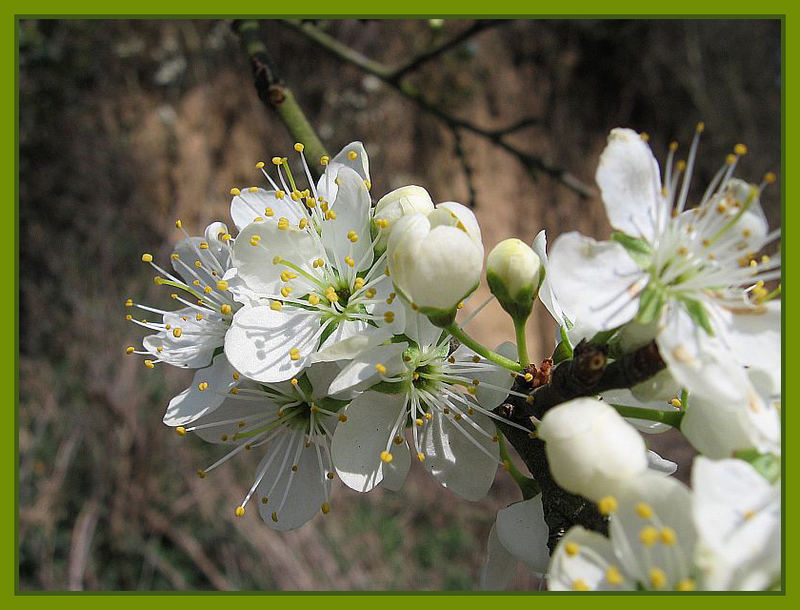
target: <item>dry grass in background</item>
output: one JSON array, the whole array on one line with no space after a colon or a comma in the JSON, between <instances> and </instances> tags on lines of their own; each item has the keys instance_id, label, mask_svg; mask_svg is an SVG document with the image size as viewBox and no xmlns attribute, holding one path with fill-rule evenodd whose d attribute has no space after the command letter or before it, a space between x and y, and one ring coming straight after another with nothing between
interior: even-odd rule
<instances>
[{"instance_id":1,"label":"dry grass in background","mask_svg":"<svg viewBox=\"0 0 800 610\"><path fill-rule=\"evenodd\" d=\"M470 589L475 584L495 511L521 496L502 470L489 497L478 503L461 502L415 465L402 494L378 490L362 496L341 487L334 493L331 513L285 535L261 526L255 513L236 520L232 512L249 485L255 461L238 460L204 481L192 476L195 469L216 459L219 450L190 437L180 439L160 422L166 402L189 382L190 373L161 367L149 372L123 346L140 342L142 332L124 321L126 297L168 307L168 294L151 282L151 270L138 261L143 250L164 261L180 236L172 227L176 217L197 234L213 219L228 220L229 187L260 182L253 162L289 151L293 141L255 97L248 66L225 21L86 21L25 21L20 24L20 273L19 538L21 589ZM656 151L676 137L686 143L697 119L707 122L697 182L707 180L736 141L750 147L739 174L757 182L765 171L780 169L780 24L775 21L517 21L491 28L421 69L412 79L436 105L487 128L500 128L528 116L539 120L510 138L516 145L570 171L590 185L608 129L621 124L651 133ZM469 189L449 131L380 82L318 50L276 21L262 25L269 50L332 153L353 139L364 140L370 155L375 197L406 183L424 184L436 200L467 200ZM543 227L551 238L576 228L602 238L609 231L599 199L583 200L546 176L534 182L514 158L475 136L464 135L486 250L508 235L529 241ZM321 21L333 36L390 66L468 27L468 22L449 21L437 32L425 21ZM492 344L513 336L511 322L492 306L470 327L480 339ZM546 357L552 344L552 326L539 312L529 327L532 357ZM653 444L680 462L684 480L691 452L675 433L656 438ZM775 187L764 196L771 224L779 224L779 192ZM512 586L525 589L536 583L520 571Z\"/></svg>"}]
</instances>

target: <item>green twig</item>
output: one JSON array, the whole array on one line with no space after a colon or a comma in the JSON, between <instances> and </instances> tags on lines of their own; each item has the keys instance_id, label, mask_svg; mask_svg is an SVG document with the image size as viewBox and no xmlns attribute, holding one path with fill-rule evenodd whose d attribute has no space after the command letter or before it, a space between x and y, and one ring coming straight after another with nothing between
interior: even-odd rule
<instances>
[{"instance_id":1,"label":"green twig","mask_svg":"<svg viewBox=\"0 0 800 610\"><path fill-rule=\"evenodd\" d=\"M526 324L526 320L520 320L514 319L515 333L518 355L520 363L524 366L530 365L530 360L527 349Z\"/></svg>"},{"instance_id":2,"label":"green twig","mask_svg":"<svg viewBox=\"0 0 800 610\"><path fill-rule=\"evenodd\" d=\"M679 428L684 415L683 411L666 411L608 403L613 407L624 417L639 419L657 422L666 424L675 428Z\"/></svg>"},{"instance_id":3,"label":"green twig","mask_svg":"<svg viewBox=\"0 0 800 610\"><path fill-rule=\"evenodd\" d=\"M306 157L311 160L309 167L318 177L321 173L321 167L318 161L324 156L329 156L325 148L290 89L282 81L264 43L261 39L259 22L254 20L234 20L231 27L238 36L251 64L255 87L259 97L264 105L274 110L294 140L304 144Z\"/></svg>"},{"instance_id":4,"label":"green twig","mask_svg":"<svg viewBox=\"0 0 800 610\"><path fill-rule=\"evenodd\" d=\"M448 333L481 356L507 369L517 372L523 372L524 368L517 362L501 355L487 348L465 333L455 322L444 328Z\"/></svg>"}]
</instances>

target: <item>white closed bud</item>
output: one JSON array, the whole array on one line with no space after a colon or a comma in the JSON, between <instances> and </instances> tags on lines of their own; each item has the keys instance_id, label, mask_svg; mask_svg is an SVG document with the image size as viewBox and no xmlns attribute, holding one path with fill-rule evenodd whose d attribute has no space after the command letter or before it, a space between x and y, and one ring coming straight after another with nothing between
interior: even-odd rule
<instances>
[{"instance_id":1,"label":"white closed bud","mask_svg":"<svg viewBox=\"0 0 800 610\"><path fill-rule=\"evenodd\" d=\"M434 204L429 194L424 188L414 185L408 185L394 190L383 196L376 204L374 215L374 220L387 222L380 230L380 236L375 247L378 252L384 251L395 222L405 215L416 213L427 215L434 211Z\"/></svg>"},{"instance_id":2,"label":"white closed bud","mask_svg":"<svg viewBox=\"0 0 800 610\"><path fill-rule=\"evenodd\" d=\"M387 260L389 272L396 290L410 303L412 308L429 317L433 323L439 326L446 326L453 321L459 303L476 289L479 284L483 263L483 248L479 240L475 240L460 221L449 223L436 222L444 218L443 213L434 213L428 216L419 213L404 216L398 220L389 238L387 246Z\"/></svg>"},{"instance_id":3,"label":"white closed bud","mask_svg":"<svg viewBox=\"0 0 800 610\"><path fill-rule=\"evenodd\" d=\"M556 482L566 490L596 501L613 494L628 482L643 474L648 468L647 452L644 442L639 433L610 406L594 398L578 398L555 407L546 413L537 429L538 435L545 443L545 449L551 472Z\"/></svg>"},{"instance_id":4,"label":"white closed bud","mask_svg":"<svg viewBox=\"0 0 800 610\"><path fill-rule=\"evenodd\" d=\"M526 321L531 312L534 300L541 282L543 269L539 256L524 242L515 238L509 238L496 245L488 255L486 277L492 293L503 308L516 320Z\"/></svg>"}]
</instances>

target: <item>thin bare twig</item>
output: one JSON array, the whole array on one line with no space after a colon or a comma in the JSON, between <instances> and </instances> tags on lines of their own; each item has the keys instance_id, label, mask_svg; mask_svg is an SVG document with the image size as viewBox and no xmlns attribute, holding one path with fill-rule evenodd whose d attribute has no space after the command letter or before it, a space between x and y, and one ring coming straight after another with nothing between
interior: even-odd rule
<instances>
[{"instance_id":1,"label":"thin bare twig","mask_svg":"<svg viewBox=\"0 0 800 610\"><path fill-rule=\"evenodd\" d=\"M593 196L595 191L565 169L554 166L537 156L523 151L507 141L503 136L520 127L518 122L509 128L493 130L480 127L469 121L456 117L428 100L414 85L403 79L395 80L393 70L353 49L320 30L313 24L296 20L283 20L294 30L343 61L353 65L385 82L420 108L438 118L453 130L459 128L476 134L488 140L517 158L533 177L538 172L546 174L585 198Z\"/></svg>"},{"instance_id":2,"label":"thin bare twig","mask_svg":"<svg viewBox=\"0 0 800 610\"><path fill-rule=\"evenodd\" d=\"M470 207L475 207L476 192L473 180L473 171L468 162L467 156L463 147L462 136L458 129L452 129L455 145L455 152L462 166L466 179L468 194L467 205Z\"/></svg>"},{"instance_id":3,"label":"thin bare twig","mask_svg":"<svg viewBox=\"0 0 800 610\"><path fill-rule=\"evenodd\" d=\"M482 20L477 20L468 28L443 43L417 55L405 64L393 69L390 75L390 79L398 81L404 76L418 69L426 63L436 58L461 44L470 38L487 29L509 22L509 20L487 19Z\"/></svg>"}]
</instances>

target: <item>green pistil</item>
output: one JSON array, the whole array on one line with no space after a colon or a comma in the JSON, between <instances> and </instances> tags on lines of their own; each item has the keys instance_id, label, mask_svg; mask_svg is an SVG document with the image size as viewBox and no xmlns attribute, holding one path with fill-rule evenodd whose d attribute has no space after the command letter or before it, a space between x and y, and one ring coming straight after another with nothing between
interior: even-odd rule
<instances>
[{"instance_id":1,"label":"green pistil","mask_svg":"<svg viewBox=\"0 0 800 610\"><path fill-rule=\"evenodd\" d=\"M196 292L187 286L180 284L164 278L159 278L159 285L166 285L174 287L185 291L189 293L199 300L205 300L205 297Z\"/></svg>"}]
</instances>

